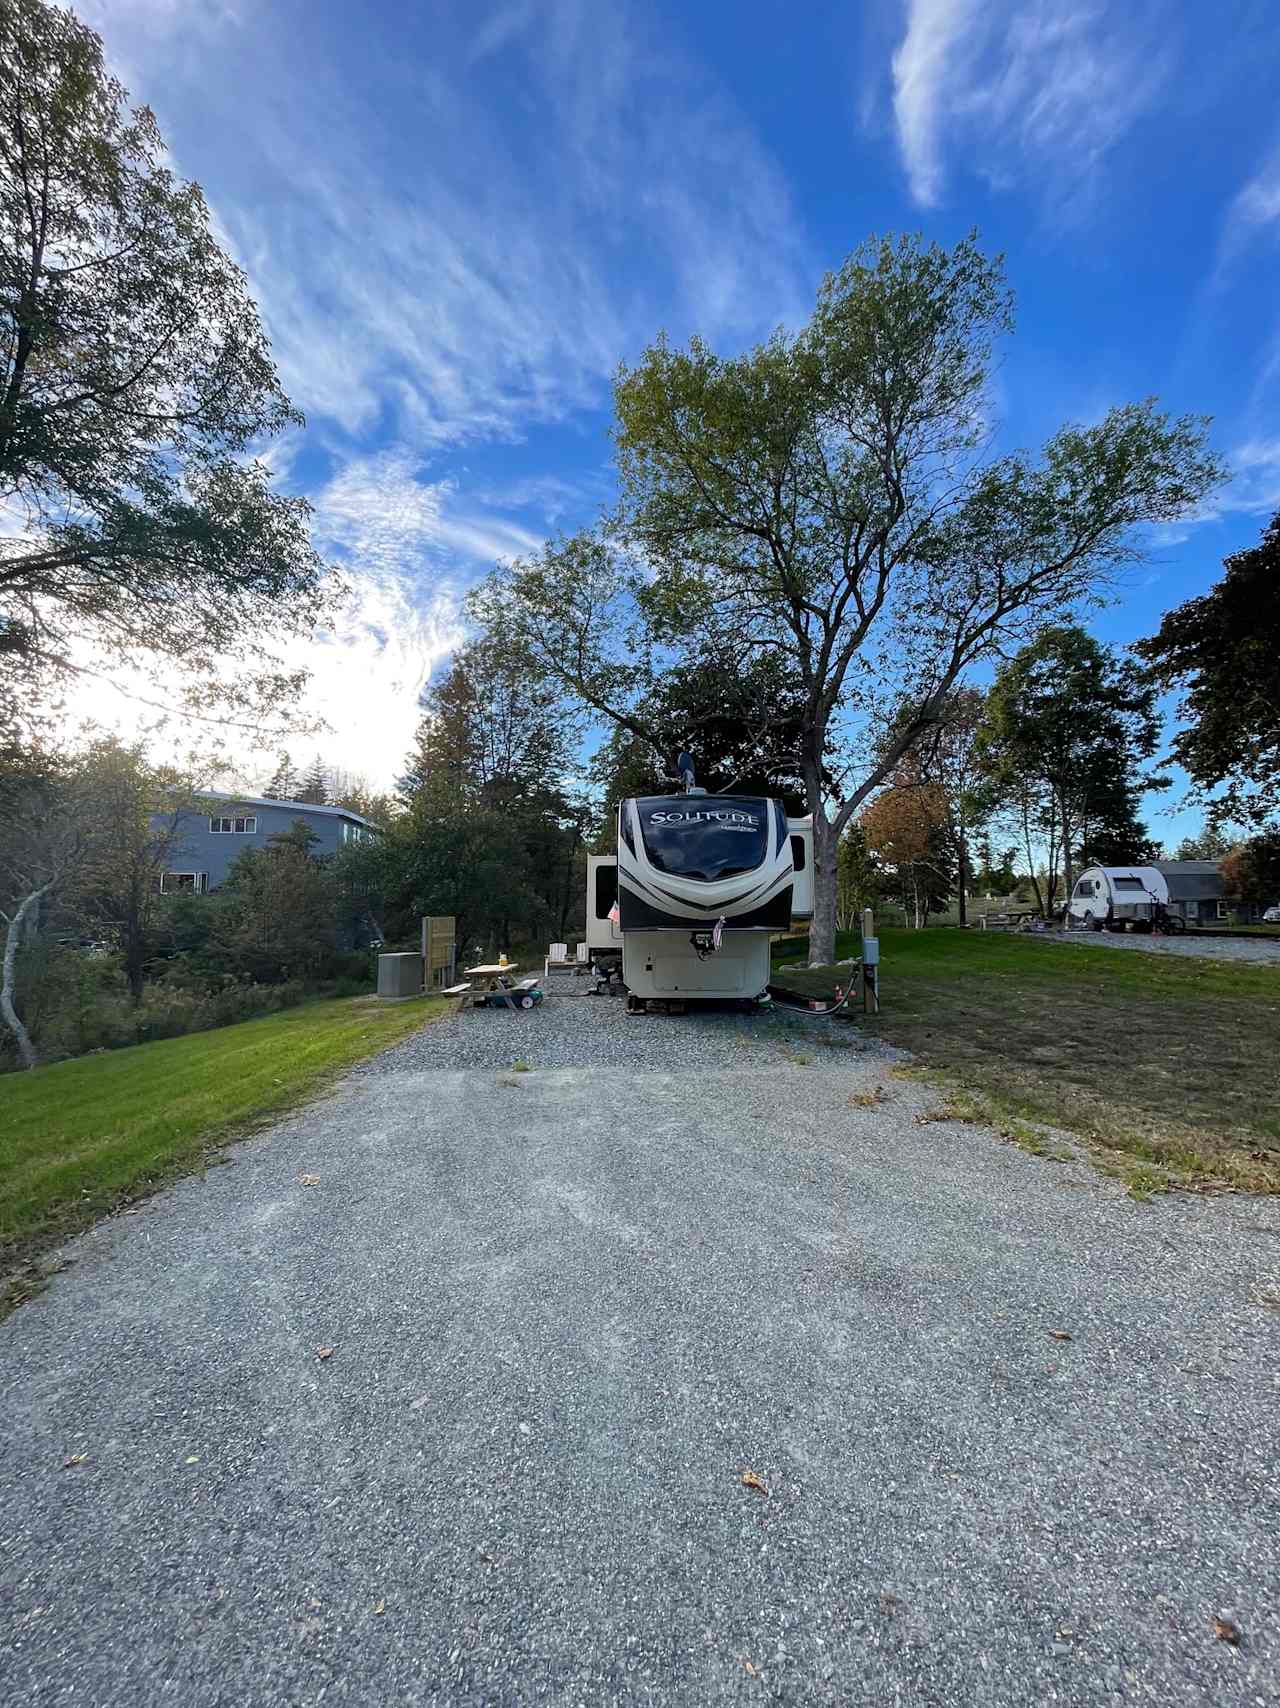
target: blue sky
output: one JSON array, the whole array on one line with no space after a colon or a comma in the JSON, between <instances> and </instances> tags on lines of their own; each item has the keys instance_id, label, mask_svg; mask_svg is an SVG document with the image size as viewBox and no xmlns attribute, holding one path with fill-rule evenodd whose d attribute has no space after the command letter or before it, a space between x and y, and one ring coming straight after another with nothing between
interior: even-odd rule
<instances>
[{"instance_id":1,"label":"blue sky","mask_svg":"<svg viewBox=\"0 0 1280 1708\"><path fill-rule=\"evenodd\" d=\"M494 562L590 519L609 494L608 377L661 329L732 350L808 313L819 278L871 231L911 228L948 243L976 224L987 249L1004 251L1019 313L996 380L1001 445L1033 445L1066 419L1094 419L1111 403L1157 393L1169 408L1209 412L1236 478L1206 513L1162 534L1094 630L1119 643L1152 631L1163 610L1211 584L1224 554L1254 540L1280 497L1280 20L1273 1L874 0L843 6L548 0L446 5L404 0L82 0L122 80L156 109L179 171L202 182L226 240L250 273L287 386L309 426L273 452L282 481L314 499L320 546L349 569L357 595L341 626L315 648L316 702L333 723L332 757L380 783L395 775L412 730L419 686L456 641L458 596ZM1175 836L1184 822L1157 818L1156 833Z\"/></svg>"}]
</instances>

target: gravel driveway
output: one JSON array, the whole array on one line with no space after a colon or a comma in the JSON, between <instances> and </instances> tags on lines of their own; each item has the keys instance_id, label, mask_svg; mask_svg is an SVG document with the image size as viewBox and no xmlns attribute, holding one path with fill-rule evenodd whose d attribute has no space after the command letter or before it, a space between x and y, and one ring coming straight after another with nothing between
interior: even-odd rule
<instances>
[{"instance_id":1,"label":"gravel driveway","mask_svg":"<svg viewBox=\"0 0 1280 1708\"><path fill-rule=\"evenodd\" d=\"M1034 1160L973 1126L919 1121L929 1098L854 1032L721 1016L627 1018L616 1000L559 996L531 1015L469 1013L403 1043L215 1169L85 1237L46 1295L1 1325L0 1668L7 1703L67 1708L447 1704L909 1704L1280 1704L1280 1513L1276 1451L1280 1203L1186 1197L1137 1206L1081 1165ZM1244 1632L1239 1646L1214 1637L1217 1614Z\"/></svg>"}]
</instances>

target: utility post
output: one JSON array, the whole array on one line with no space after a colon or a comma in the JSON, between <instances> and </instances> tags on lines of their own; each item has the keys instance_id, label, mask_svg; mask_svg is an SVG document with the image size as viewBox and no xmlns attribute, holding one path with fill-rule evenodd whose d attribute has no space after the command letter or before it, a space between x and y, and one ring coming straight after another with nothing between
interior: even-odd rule
<instances>
[{"instance_id":1,"label":"utility post","mask_svg":"<svg viewBox=\"0 0 1280 1708\"><path fill-rule=\"evenodd\" d=\"M875 932L874 911L868 907L862 912L862 989L864 1014L877 1014L879 1010L878 975L879 955L879 944Z\"/></svg>"}]
</instances>

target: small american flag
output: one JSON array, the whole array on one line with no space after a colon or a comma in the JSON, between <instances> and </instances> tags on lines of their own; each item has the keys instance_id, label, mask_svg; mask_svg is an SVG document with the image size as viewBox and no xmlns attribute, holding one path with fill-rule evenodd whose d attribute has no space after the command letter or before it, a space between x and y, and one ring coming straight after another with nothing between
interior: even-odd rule
<instances>
[{"instance_id":1,"label":"small american flag","mask_svg":"<svg viewBox=\"0 0 1280 1708\"><path fill-rule=\"evenodd\" d=\"M617 926L620 922L619 904L615 901L608 914L608 920L613 924Z\"/></svg>"}]
</instances>

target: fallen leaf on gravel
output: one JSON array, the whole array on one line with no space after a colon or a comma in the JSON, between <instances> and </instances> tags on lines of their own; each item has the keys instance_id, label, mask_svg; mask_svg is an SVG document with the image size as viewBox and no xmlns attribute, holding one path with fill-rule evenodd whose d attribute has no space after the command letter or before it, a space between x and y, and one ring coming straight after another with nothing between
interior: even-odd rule
<instances>
[{"instance_id":1,"label":"fallen leaf on gravel","mask_svg":"<svg viewBox=\"0 0 1280 1708\"><path fill-rule=\"evenodd\" d=\"M199 1463L199 1456L188 1456L184 1461L186 1465L194 1465Z\"/></svg>"},{"instance_id":2,"label":"fallen leaf on gravel","mask_svg":"<svg viewBox=\"0 0 1280 1708\"><path fill-rule=\"evenodd\" d=\"M740 1478L741 1485L767 1495L768 1489L764 1481L752 1469L743 1472Z\"/></svg>"},{"instance_id":3,"label":"fallen leaf on gravel","mask_svg":"<svg viewBox=\"0 0 1280 1708\"><path fill-rule=\"evenodd\" d=\"M1056 1373L1058 1369L1057 1365L1053 1363L1050 1363L1045 1366L1046 1373L1051 1374Z\"/></svg>"},{"instance_id":4,"label":"fallen leaf on gravel","mask_svg":"<svg viewBox=\"0 0 1280 1708\"><path fill-rule=\"evenodd\" d=\"M1070 1332L1063 1330L1048 1330L1049 1338L1059 1341L1070 1341L1074 1338Z\"/></svg>"},{"instance_id":5,"label":"fallen leaf on gravel","mask_svg":"<svg viewBox=\"0 0 1280 1708\"><path fill-rule=\"evenodd\" d=\"M335 1348L328 1346L320 1346L316 1348L316 1356L319 1361L324 1361L328 1359L333 1355Z\"/></svg>"},{"instance_id":6,"label":"fallen leaf on gravel","mask_svg":"<svg viewBox=\"0 0 1280 1708\"><path fill-rule=\"evenodd\" d=\"M1234 1646L1240 1643L1242 1634L1240 1628L1231 1620L1221 1616L1215 1616L1213 1623L1214 1633L1217 1639Z\"/></svg>"},{"instance_id":7,"label":"fallen leaf on gravel","mask_svg":"<svg viewBox=\"0 0 1280 1708\"><path fill-rule=\"evenodd\" d=\"M745 1671L749 1676L754 1677L760 1676L760 1669L754 1665L750 1659L743 1657L742 1664Z\"/></svg>"},{"instance_id":8,"label":"fallen leaf on gravel","mask_svg":"<svg viewBox=\"0 0 1280 1708\"><path fill-rule=\"evenodd\" d=\"M84 1453L68 1456L63 1463L63 1468L72 1468L87 1462L88 1455Z\"/></svg>"},{"instance_id":9,"label":"fallen leaf on gravel","mask_svg":"<svg viewBox=\"0 0 1280 1708\"><path fill-rule=\"evenodd\" d=\"M314 1174L304 1173L298 1177L299 1183L308 1186L318 1185L320 1182L320 1177Z\"/></svg>"},{"instance_id":10,"label":"fallen leaf on gravel","mask_svg":"<svg viewBox=\"0 0 1280 1708\"><path fill-rule=\"evenodd\" d=\"M385 1602L381 1600L372 1608L372 1614L382 1616L385 1612Z\"/></svg>"}]
</instances>

